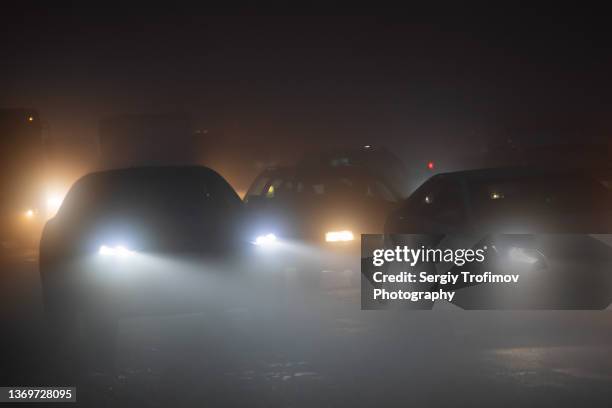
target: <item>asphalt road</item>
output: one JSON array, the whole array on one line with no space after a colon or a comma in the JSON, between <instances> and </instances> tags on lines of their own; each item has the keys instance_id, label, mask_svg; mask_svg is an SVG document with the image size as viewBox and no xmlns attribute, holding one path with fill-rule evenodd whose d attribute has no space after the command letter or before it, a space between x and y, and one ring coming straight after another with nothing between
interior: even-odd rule
<instances>
[{"instance_id":1,"label":"asphalt road","mask_svg":"<svg viewBox=\"0 0 612 408\"><path fill-rule=\"evenodd\" d=\"M290 296L279 297L279 307L270 313L247 309L228 310L222 323L205 313L165 317L132 318L121 321L113 372L107 372L84 366L75 354L57 352L51 345L42 312L36 253L30 250L3 250L0 260L1 386L76 385L79 406L264 406L268 407L408 405L423 406L608 406L612 396L612 313L606 312L471 312L448 310L414 312L360 311L355 288L293 289Z\"/></svg>"}]
</instances>

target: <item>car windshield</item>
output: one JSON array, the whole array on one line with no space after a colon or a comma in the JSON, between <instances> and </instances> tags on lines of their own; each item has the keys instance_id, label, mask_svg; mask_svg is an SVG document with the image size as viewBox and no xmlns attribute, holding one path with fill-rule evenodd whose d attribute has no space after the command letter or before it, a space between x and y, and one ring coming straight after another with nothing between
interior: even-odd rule
<instances>
[{"instance_id":1,"label":"car windshield","mask_svg":"<svg viewBox=\"0 0 612 408\"><path fill-rule=\"evenodd\" d=\"M341 195L354 195L374 198L392 202L397 200L390 189L385 186L382 182L373 179L353 177L330 177L316 181L304 182L305 190L310 193L318 196Z\"/></svg>"},{"instance_id":2,"label":"car windshield","mask_svg":"<svg viewBox=\"0 0 612 408\"><path fill-rule=\"evenodd\" d=\"M267 183L263 191L266 198L271 199L286 197L308 196L311 199L348 196L359 197L369 197L391 202L396 200L394 193L381 182L373 179L344 176L317 178L301 178L286 180L280 179L274 179Z\"/></svg>"},{"instance_id":3,"label":"car windshield","mask_svg":"<svg viewBox=\"0 0 612 408\"><path fill-rule=\"evenodd\" d=\"M92 178L81 180L76 184L68 195L60 211L61 214L82 215L89 216L104 213L120 212L125 213L136 212L140 213L172 215L192 215L216 209L231 208L240 205L240 200L230 187L222 185L222 180L211 180L207 182L197 178L180 176L175 174L166 175L158 174L153 177L147 177L140 174L123 176L102 174Z\"/></svg>"}]
</instances>

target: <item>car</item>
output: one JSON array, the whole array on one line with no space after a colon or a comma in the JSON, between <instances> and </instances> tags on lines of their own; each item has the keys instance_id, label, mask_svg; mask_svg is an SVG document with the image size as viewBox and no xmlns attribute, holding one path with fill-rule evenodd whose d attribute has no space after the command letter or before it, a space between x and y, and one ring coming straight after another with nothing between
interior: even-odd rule
<instances>
[{"instance_id":1,"label":"car","mask_svg":"<svg viewBox=\"0 0 612 408\"><path fill-rule=\"evenodd\" d=\"M277 238L322 244L347 243L356 241L361 233L374 232L381 232L387 215L397 204L400 198L382 181L363 168L343 167L334 169L326 168L278 168L265 170L254 182L245 197L245 202L250 213L263 220L259 233L274 233Z\"/></svg>"},{"instance_id":2,"label":"car","mask_svg":"<svg viewBox=\"0 0 612 408\"><path fill-rule=\"evenodd\" d=\"M358 280L358 263L360 247L360 237L362 233L382 233L386 217L398 204L399 198L385 182L365 168L357 166L326 167L309 166L305 167L288 167L268 169L257 177L245 197L247 212L253 221L251 235L253 240L262 251L267 251L283 266L288 266L292 269L337 272L354 271L356 279L345 278L328 284L335 286L352 285L352 280ZM339 275L326 274L333 282ZM312 275L313 281L318 280Z\"/></svg>"},{"instance_id":3,"label":"car","mask_svg":"<svg viewBox=\"0 0 612 408\"><path fill-rule=\"evenodd\" d=\"M569 170L532 167L508 167L446 173L433 176L422 185L389 216L385 225L386 247L402 245L412 248L471 248L482 247L495 248L495 263L503 258L518 260L526 277L522 281L532 289L538 286L541 290L529 299L521 298L523 303L510 305L492 302L490 297L472 295L467 289L457 295L457 304L467 308L494 308L498 306L517 308L604 308L611 302L612 241L609 234L612 230L612 195L597 176L586 170ZM446 273L445 265L421 265L431 273ZM521 269L515 262L508 268ZM450 272L459 273L461 268L453 268Z\"/></svg>"},{"instance_id":4,"label":"car","mask_svg":"<svg viewBox=\"0 0 612 408\"><path fill-rule=\"evenodd\" d=\"M236 264L247 255L251 245L243 235L244 218L242 201L228 183L217 173L209 168L197 166L170 166L120 169L93 173L82 177L72 186L56 216L45 224L40 243L40 270L45 312L49 320L60 327L81 317L86 322L108 326L115 325L119 318L139 314L155 314L178 313L206 308L220 298L219 279L239 275L242 270Z\"/></svg>"}]
</instances>

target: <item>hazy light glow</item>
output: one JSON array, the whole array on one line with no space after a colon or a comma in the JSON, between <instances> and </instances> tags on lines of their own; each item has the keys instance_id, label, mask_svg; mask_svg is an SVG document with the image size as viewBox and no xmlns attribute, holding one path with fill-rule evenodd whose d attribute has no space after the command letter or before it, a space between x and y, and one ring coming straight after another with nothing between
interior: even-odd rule
<instances>
[{"instance_id":1,"label":"hazy light glow","mask_svg":"<svg viewBox=\"0 0 612 408\"><path fill-rule=\"evenodd\" d=\"M126 257L134 254L134 252L130 250L126 247L122 245L113 246L103 245L99 248L98 254L105 256Z\"/></svg>"},{"instance_id":2,"label":"hazy light glow","mask_svg":"<svg viewBox=\"0 0 612 408\"><path fill-rule=\"evenodd\" d=\"M32 219L35 215L35 211L31 209L28 209L28 210L24 212L24 217L28 219Z\"/></svg>"},{"instance_id":3,"label":"hazy light glow","mask_svg":"<svg viewBox=\"0 0 612 408\"><path fill-rule=\"evenodd\" d=\"M60 208L63 201L63 195L56 193L52 193L47 196L46 202L47 212L49 216L54 216Z\"/></svg>"},{"instance_id":4,"label":"hazy light glow","mask_svg":"<svg viewBox=\"0 0 612 408\"><path fill-rule=\"evenodd\" d=\"M538 258L534 256L527 250L523 248L514 247L510 249L508 254L511 261L523 263L532 264L537 263Z\"/></svg>"},{"instance_id":5,"label":"hazy light glow","mask_svg":"<svg viewBox=\"0 0 612 408\"><path fill-rule=\"evenodd\" d=\"M325 236L325 240L328 242L344 242L353 241L354 239L354 235L352 231L348 230L344 230L340 231L333 231L327 232Z\"/></svg>"},{"instance_id":6,"label":"hazy light glow","mask_svg":"<svg viewBox=\"0 0 612 408\"><path fill-rule=\"evenodd\" d=\"M254 240L255 245L262 246L268 246L272 245L277 242L277 238L274 234L270 233L269 234L258 236L255 241Z\"/></svg>"}]
</instances>

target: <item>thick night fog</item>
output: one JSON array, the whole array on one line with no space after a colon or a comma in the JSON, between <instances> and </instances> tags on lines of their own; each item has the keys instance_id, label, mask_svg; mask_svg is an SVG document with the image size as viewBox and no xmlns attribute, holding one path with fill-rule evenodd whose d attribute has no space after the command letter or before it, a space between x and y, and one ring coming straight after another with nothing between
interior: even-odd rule
<instances>
[{"instance_id":1,"label":"thick night fog","mask_svg":"<svg viewBox=\"0 0 612 408\"><path fill-rule=\"evenodd\" d=\"M152 10L126 6L118 10L78 9L46 10L35 8L5 16L3 30L2 105L35 108L43 112L52 139L84 139L94 145L100 118L123 113L188 112L200 127L209 131L210 138L230 144L265 144L269 159L284 161L306 147L373 143L387 145L412 160L453 159L440 143L458 155L478 151L491 139L510 137L541 137L565 139L605 137L610 128L605 101L610 90L607 24L578 16L567 17L524 15L500 12L493 16L421 17L208 17L199 10Z\"/></svg>"},{"instance_id":2,"label":"thick night fog","mask_svg":"<svg viewBox=\"0 0 612 408\"><path fill-rule=\"evenodd\" d=\"M131 4L75 7L16 3L0 11L0 321L0 404L39 398L75 399L79 406L147 407L186 406L338 407L405 406L608 406L611 397L612 207L611 36L606 12L567 10L566 16L520 8L491 11L444 8L442 17L388 10L387 16L254 16L255 7L234 11Z\"/></svg>"}]
</instances>

